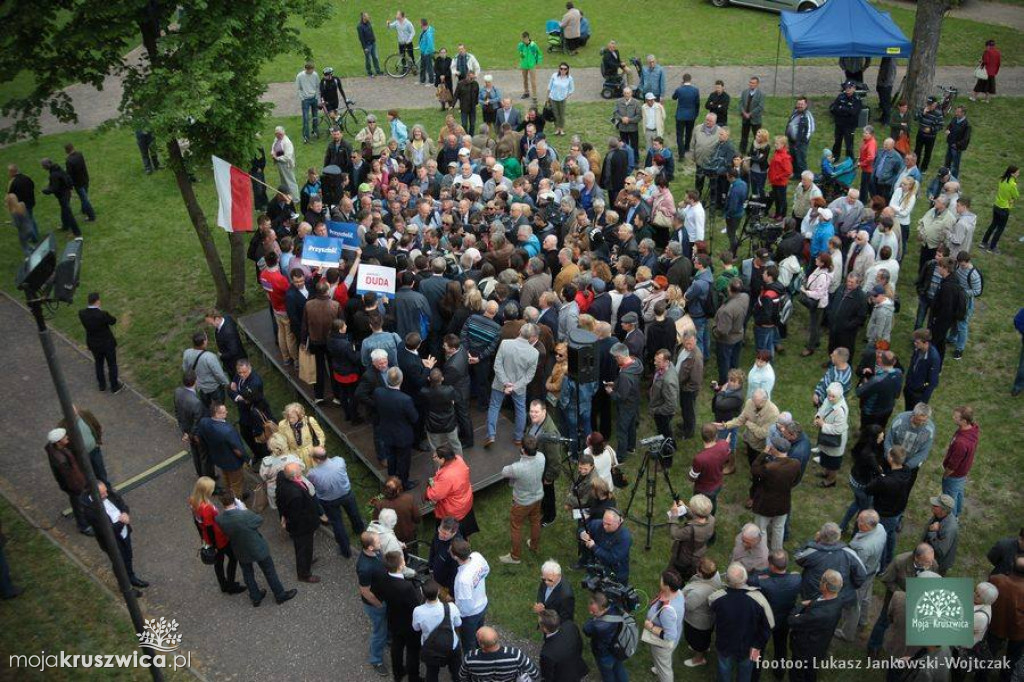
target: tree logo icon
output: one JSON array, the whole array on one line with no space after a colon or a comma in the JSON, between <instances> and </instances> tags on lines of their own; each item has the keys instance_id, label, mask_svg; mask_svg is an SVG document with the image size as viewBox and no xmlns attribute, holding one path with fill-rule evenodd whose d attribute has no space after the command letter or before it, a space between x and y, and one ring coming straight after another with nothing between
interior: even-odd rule
<instances>
[{"instance_id":1,"label":"tree logo icon","mask_svg":"<svg viewBox=\"0 0 1024 682\"><path fill-rule=\"evenodd\" d=\"M970 646L973 642L973 585L971 579L953 578L909 578L907 582L906 605L906 633L908 646Z\"/></svg>"},{"instance_id":2,"label":"tree logo icon","mask_svg":"<svg viewBox=\"0 0 1024 682\"><path fill-rule=\"evenodd\" d=\"M962 621L964 614L964 608L959 598L955 592L945 589L932 589L924 592L918 600L914 614L914 618L920 620L930 619L934 622Z\"/></svg>"},{"instance_id":3,"label":"tree logo icon","mask_svg":"<svg viewBox=\"0 0 1024 682\"><path fill-rule=\"evenodd\" d=\"M140 646L146 646L162 652L173 652L181 645L182 635L176 633L178 626L177 620L168 621L164 616L158 619L145 619L144 631L136 634L140 641Z\"/></svg>"}]
</instances>

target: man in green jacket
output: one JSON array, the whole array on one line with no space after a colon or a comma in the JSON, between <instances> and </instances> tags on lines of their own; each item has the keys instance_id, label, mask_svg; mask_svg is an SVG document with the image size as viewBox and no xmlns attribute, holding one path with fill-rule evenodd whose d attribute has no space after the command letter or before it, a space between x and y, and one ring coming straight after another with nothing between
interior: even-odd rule
<instances>
[{"instance_id":1,"label":"man in green jacket","mask_svg":"<svg viewBox=\"0 0 1024 682\"><path fill-rule=\"evenodd\" d=\"M249 591L250 598L254 607L258 607L266 595L266 590L261 590L256 582L253 564L258 564L269 586L273 592L277 603L281 604L295 597L297 593L296 589L285 590L278 578L269 547L259 530L263 520L262 516L236 505L236 498L231 490L227 490L219 496L224 509L216 518L216 523L229 539L231 548L241 567L244 581Z\"/></svg>"},{"instance_id":2,"label":"man in green jacket","mask_svg":"<svg viewBox=\"0 0 1024 682\"><path fill-rule=\"evenodd\" d=\"M537 100L538 96L536 69L543 59L542 52L537 43L532 40L529 33L524 31L522 35L522 39L517 48L520 59L520 67L523 79L523 91L522 99L530 99L532 86L532 97Z\"/></svg>"}]
</instances>

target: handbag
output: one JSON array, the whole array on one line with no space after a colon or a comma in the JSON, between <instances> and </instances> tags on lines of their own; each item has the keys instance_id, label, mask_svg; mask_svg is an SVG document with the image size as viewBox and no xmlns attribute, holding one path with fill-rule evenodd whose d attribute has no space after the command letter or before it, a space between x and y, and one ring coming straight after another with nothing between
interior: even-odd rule
<instances>
[{"instance_id":1,"label":"handbag","mask_svg":"<svg viewBox=\"0 0 1024 682\"><path fill-rule=\"evenodd\" d=\"M617 467L611 469L611 474L614 487L619 488L625 488L629 486L629 482L627 476Z\"/></svg>"},{"instance_id":2,"label":"handbag","mask_svg":"<svg viewBox=\"0 0 1024 682\"><path fill-rule=\"evenodd\" d=\"M217 548L207 542L208 538L204 537L204 541L199 550L199 555L203 564L208 565L213 565L216 560Z\"/></svg>"},{"instance_id":3,"label":"handbag","mask_svg":"<svg viewBox=\"0 0 1024 682\"><path fill-rule=\"evenodd\" d=\"M316 383L316 361L315 356L304 347L300 345L299 352L299 370L298 375L300 380L312 385Z\"/></svg>"},{"instance_id":4,"label":"handbag","mask_svg":"<svg viewBox=\"0 0 1024 682\"><path fill-rule=\"evenodd\" d=\"M258 514L262 513L269 505L269 499L265 483L261 483L255 487L252 494L252 498L249 504L249 508L254 512Z\"/></svg>"},{"instance_id":5,"label":"handbag","mask_svg":"<svg viewBox=\"0 0 1024 682\"><path fill-rule=\"evenodd\" d=\"M316 432L312 427L311 418L307 416L306 418L307 426L309 429L311 435L312 445L315 447L319 447L321 444L320 440Z\"/></svg>"},{"instance_id":6,"label":"handbag","mask_svg":"<svg viewBox=\"0 0 1024 682\"><path fill-rule=\"evenodd\" d=\"M656 212L651 222L653 225L663 228L671 228L673 225L673 218L660 212Z\"/></svg>"},{"instance_id":7,"label":"handbag","mask_svg":"<svg viewBox=\"0 0 1024 682\"><path fill-rule=\"evenodd\" d=\"M831 434L823 432L819 432L817 445L832 448L840 446L842 441L841 434Z\"/></svg>"},{"instance_id":8,"label":"handbag","mask_svg":"<svg viewBox=\"0 0 1024 682\"><path fill-rule=\"evenodd\" d=\"M542 112L543 119L547 122L554 122L556 119L554 108L549 98L548 100L545 101Z\"/></svg>"},{"instance_id":9,"label":"handbag","mask_svg":"<svg viewBox=\"0 0 1024 682\"><path fill-rule=\"evenodd\" d=\"M262 444L266 444L271 436L277 433L277 424L268 418L259 410L253 410L253 411L261 423L262 433L255 436L255 442Z\"/></svg>"},{"instance_id":10,"label":"handbag","mask_svg":"<svg viewBox=\"0 0 1024 682\"><path fill-rule=\"evenodd\" d=\"M986 68L982 65L980 65L974 69L974 77L979 80L988 80L989 76Z\"/></svg>"},{"instance_id":11,"label":"handbag","mask_svg":"<svg viewBox=\"0 0 1024 682\"><path fill-rule=\"evenodd\" d=\"M645 627L641 635L641 641L656 647L668 649L672 649L675 644L656 635ZM655 615L656 618L664 608L663 606Z\"/></svg>"}]
</instances>

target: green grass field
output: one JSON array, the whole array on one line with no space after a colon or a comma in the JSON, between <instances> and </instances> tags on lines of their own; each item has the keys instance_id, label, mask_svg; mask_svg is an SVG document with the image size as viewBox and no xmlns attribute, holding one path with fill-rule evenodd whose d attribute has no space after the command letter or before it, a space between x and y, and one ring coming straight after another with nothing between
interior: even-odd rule
<instances>
[{"instance_id":1,"label":"green grass field","mask_svg":"<svg viewBox=\"0 0 1024 682\"><path fill-rule=\"evenodd\" d=\"M19 163L40 183L39 157L59 157L62 144L71 139L90 161L91 195L100 219L83 227L86 236L79 305L88 291L102 291L105 306L120 318L117 331L126 379L169 409L181 354L213 298L209 276L174 182L167 170L145 177L132 135L125 130L99 134L81 133L50 136L2 150L2 161ZM1018 212L1012 215L999 256L978 252L976 263L984 272L986 286L971 326L971 338L962 362L949 360L933 402L938 426L937 443L914 492L898 549L912 547L928 515L927 497L939 493L940 461L952 432L951 409L958 404L974 405L982 426L981 446L969 484L955 574L980 579L988 573L984 553L995 540L1017 531L1022 503L1018 460L1013 454L1024 414L1024 402L1010 398L1009 390L1021 346L1011 320L1021 303L1019 263L1024 247L1016 241L1023 223ZM491 562L491 617L520 636L535 637L535 620L530 609L541 562L551 555L567 566L576 560L571 521L563 515L555 525L544 530L541 553L517 567L502 566L496 558L507 551L508 487L498 484L478 495L477 511L483 530L473 541ZM1007 125L1024 101L1004 98L970 108L976 132L963 162L962 180L975 205L981 232L987 227L997 178L1008 163L1019 163L1024 148L1015 127ZM775 402L805 424L812 422L811 389L820 376L823 352L807 360L798 357L805 335L806 314L799 310L791 324L787 352L776 361ZM851 498L843 471L837 488L819 490L812 470L796 492L791 551L827 520L838 520ZM719 501L720 541L710 554L724 569L732 535L752 516L742 507L747 485L742 464L739 475L730 478ZM658 572L666 566L670 542L666 529L658 530L652 550L645 552L635 526L632 572L636 585L651 594L656 589ZM893 344L905 362L909 357L910 335L917 300L912 287L918 252L915 244L904 262L899 289L904 307L897 320ZM570 105L568 132L581 134L601 147L609 132L609 104ZM8 225L0 258L4 288L16 296L11 280L21 258L13 230ZM197 192L211 222L217 204L207 161L199 159ZM823 112L828 102L815 100L819 130L812 144L812 160L831 142L831 123ZM269 385L270 402L278 410L294 395L270 368L258 367ZM781 131L791 103L781 98L769 100L765 125L773 134ZM76 306L59 310L53 324L81 343L84 337L75 317ZM350 466L360 500L376 492L376 480L362 465ZM688 496L683 473L697 446L688 441L677 456L672 481ZM58 228L57 202L42 196L36 212L43 230ZM439 111L405 111L404 119L436 131L441 123ZM320 164L321 145L298 145L299 167ZM693 181L691 166L680 171L672 188L678 200ZM683 669L679 658L677 680L711 679L711 671ZM263 309L262 292L249 284L248 310ZM640 675L650 663L644 650L628 667ZM838 646L838 656L861 657L864 647ZM709 393L700 397L700 420L710 420ZM295 118L267 121L265 138L278 122L297 130ZM659 485L658 516L669 506L669 494ZM641 437L654 433L652 423L646 416L639 432ZM221 252L227 253L225 236L216 229ZM556 138L555 147L564 152L569 138ZM750 349L743 354L743 367L753 363ZM854 673L843 673L829 679L854 680ZM578 613L582 622L586 600L580 597ZM715 229L715 250L725 244ZM578 584L579 573L567 577ZM933 159L932 172L942 162Z\"/></svg>"},{"instance_id":2,"label":"green grass field","mask_svg":"<svg viewBox=\"0 0 1024 682\"><path fill-rule=\"evenodd\" d=\"M762 65L776 62L778 14L744 7L715 8L708 0L654 0L637 7L624 25L621 4L615 0L591 0L579 6L591 20L593 34L587 47L566 60L574 67L599 66L599 52L610 39L616 39L623 56L655 53L664 64L739 65ZM437 48L446 47L451 55L459 41L465 41L485 71L519 68L516 48L522 31L528 31L542 47L546 46L545 21L562 17L564 4L537 0L522 0L516 4L514 18L501 11L477 12L478 4L472 0L453 0L443 3L414 0L400 5L419 30L419 17L427 17L435 27ZM397 52L395 32L386 28L386 21L393 20L396 5L378 2L355 4L334 0L335 11L332 19L316 29L303 29L303 37L311 48L318 67L333 66L341 76L364 76L363 57L355 29L361 11L369 11L374 28L381 65L387 55ZM995 38L1001 46L1005 66L1019 65L1024 50L1024 36L1010 28L946 18L937 63L944 65L975 64L987 39ZM263 71L267 82L292 81L302 65L302 55L298 52L273 59ZM903 8L885 7L909 38L913 34L914 12ZM465 16L474 16L472 31L465 30ZM563 54L546 55L546 59L563 59ZM783 44L781 56L786 60L789 51ZM835 60L820 60L816 63L831 63Z\"/></svg>"}]
</instances>

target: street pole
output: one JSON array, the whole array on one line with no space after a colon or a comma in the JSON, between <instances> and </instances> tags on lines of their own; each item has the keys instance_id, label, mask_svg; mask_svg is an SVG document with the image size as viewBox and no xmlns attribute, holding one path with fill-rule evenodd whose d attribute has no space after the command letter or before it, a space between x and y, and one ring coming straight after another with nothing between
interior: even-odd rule
<instances>
[{"instance_id":1,"label":"street pole","mask_svg":"<svg viewBox=\"0 0 1024 682\"><path fill-rule=\"evenodd\" d=\"M26 292L27 302L35 320L44 354L68 429L74 455L86 476L91 496L91 504L99 526L93 529L100 534L130 616L136 633L145 632L145 621L121 554L117 549L113 528L100 497L96 478L88 453L84 453L84 442L80 431L71 396L58 360L50 331L47 326L43 312L44 300L35 296L33 292ZM149 656L151 677L156 682L163 682L162 669L154 664L155 651L148 646L142 646L143 653Z\"/></svg>"}]
</instances>

